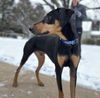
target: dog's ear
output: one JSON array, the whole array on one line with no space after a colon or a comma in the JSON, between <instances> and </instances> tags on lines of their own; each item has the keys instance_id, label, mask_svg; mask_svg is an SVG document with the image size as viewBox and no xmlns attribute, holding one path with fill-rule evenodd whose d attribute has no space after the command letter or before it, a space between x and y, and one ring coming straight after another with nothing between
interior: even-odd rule
<instances>
[{"instance_id":1,"label":"dog's ear","mask_svg":"<svg viewBox=\"0 0 100 98\"><path fill-rule=\"evenodd\" d=\"M69 9L62 8L60 9L59 10L59 20L61 24L62 28L63 27L69 22L70 18L73 13L73 10Z\"/></svg>"}]
</instances>

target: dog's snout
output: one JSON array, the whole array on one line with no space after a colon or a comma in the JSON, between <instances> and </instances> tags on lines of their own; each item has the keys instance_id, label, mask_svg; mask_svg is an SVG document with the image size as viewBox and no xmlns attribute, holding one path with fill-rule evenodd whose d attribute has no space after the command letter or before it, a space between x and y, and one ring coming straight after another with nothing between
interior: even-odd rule
<instances>
[{"instance_id":1,"label":"dog's snout","mask_svg":"<svg viewBox=\"0 0 100 98\"><path fill-rule=\"evenodd\" d=\"M30 31L32 31L32 28L29 28Z\"/></svg>"},{"instance_id":2,"label":"dog's snout","mask_svg":"<svg viewBox=\"0 0 100 98\"><path fill-rule=\"evenodd\" d=\"M32 28L29 28L29 30L33 33L36 31Z\"/></svg>"}]
</instances>

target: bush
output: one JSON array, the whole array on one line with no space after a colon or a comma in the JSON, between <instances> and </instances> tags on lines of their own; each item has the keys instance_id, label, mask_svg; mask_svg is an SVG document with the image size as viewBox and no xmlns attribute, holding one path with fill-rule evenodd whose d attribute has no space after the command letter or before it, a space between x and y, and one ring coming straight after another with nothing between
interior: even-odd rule
<instances>
[{"instance_id":1,"label":"bush","mask_svg":"<svg viewBox=\"0 0 100 98\"><path fill-rule=\"evenodd\" d=\"M83 40L82 43L84 44L88 44L95 45L93 44L97 45L100 45L100 40L87 39L85 40Z\"/></svg>"}]
</instances>

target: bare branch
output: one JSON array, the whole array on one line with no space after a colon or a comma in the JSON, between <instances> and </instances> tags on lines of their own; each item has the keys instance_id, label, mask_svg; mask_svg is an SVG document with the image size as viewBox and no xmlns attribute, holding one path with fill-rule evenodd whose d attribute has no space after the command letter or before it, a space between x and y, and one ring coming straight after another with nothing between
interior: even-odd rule
<instances>
[{"instance_id":1,"label":"bare branch","mask_svg":"<svg viewBox=\"0 0 100 98\"><path fill-rule=\"evenodd\" d=\"M55 4L57 7L58 9L60 6L60 5L57 0L51 0L51 2Z\"/></svg>"},{"instance_id":2,"label":"bare branch","mask_svg":"<svg viewBox=\"0 0 100 98\"><path fill-rule=\"evenodd\" d=\"M69 5L69 0L65 1L67 0L61 0L63 5L63 7L67 8L65 7L67 7L67 2Z\"/></svg>"},{"instance_id":3,"label":"bare branch","mask_svg":"<svg viewBox=\"0 0 100 98\"><path fill-rule=\"evenodd\" d=\"M48 0L43 0L46 4L47 5L53 10L54 9L55 9L53 5L48 2L46 1Z\"/></svg>"},{"instance_id":4,"label":"bare branch","mask_svg":"<svg viewBox=\"0 0 100 98\"><path fill-rule=\"evenodd\" d=\"M66 3L66 8L70 7L69 6L69 1L71 0L67 0Z\"/></svg>"}]
</instances>

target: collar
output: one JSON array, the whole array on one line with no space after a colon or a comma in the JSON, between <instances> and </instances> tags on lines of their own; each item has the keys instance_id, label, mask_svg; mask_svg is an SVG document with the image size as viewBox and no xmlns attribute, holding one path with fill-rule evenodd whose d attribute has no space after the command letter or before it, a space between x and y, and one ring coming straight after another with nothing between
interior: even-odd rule
<instances>
[{"instance_id":1,"label":"collar","mask_svg":"<svg viewBox=\"0 0 100 98\"><path fill-rule=\"evenodd\" d=\"M60 38L60 39L64 44L69 45L75 45L79 43L78 39L73 40L69 41L66 41Z\"/></svg>"}]
</instances>

